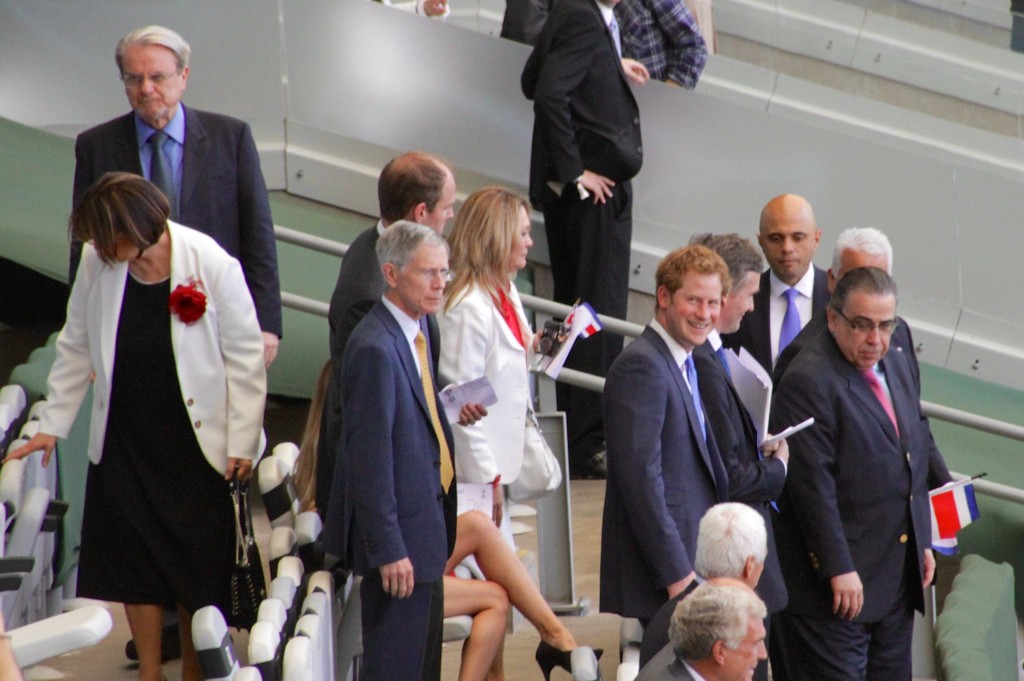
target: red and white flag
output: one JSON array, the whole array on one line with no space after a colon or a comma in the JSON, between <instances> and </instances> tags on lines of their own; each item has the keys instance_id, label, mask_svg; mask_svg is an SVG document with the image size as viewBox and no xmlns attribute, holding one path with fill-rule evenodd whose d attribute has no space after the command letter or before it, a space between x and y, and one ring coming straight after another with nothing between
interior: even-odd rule
<instances>
[{"instance_id":1,"label":"red and white flag","mask_svg":"<svg viewBox=\"0 0 1024 681\"><path fill-rule=\"evenodd\" d=\"M565 323L570 329L570 336L578 335L583 338L589 337L603 328L596 313L589 303L584 302L577 305L571 314L566 318Z\"/></svg>"},{"instance_id":2,"label":"red and white flag","mask_svg":"<svg viewBox=\"0 0 1024 681\"><path fill-rule=\"evenodd\" d=\"M972 479L947 484L930 492L932 536L932 548L946 555L955 555L957 548L957 532L978 518L980 514L977 506Z\"/></svg>"}]
</instances>

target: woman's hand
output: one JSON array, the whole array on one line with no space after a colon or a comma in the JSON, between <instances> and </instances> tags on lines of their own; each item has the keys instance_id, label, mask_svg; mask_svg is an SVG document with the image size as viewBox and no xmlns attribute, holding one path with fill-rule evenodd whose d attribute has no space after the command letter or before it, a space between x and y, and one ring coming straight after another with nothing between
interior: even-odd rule
<instances>
[{"instance_id":1,"label":"woman's hand","mask_svg":"<svg viewBox=\"0 0 1024 681\"><path fill-rule=\"evenodd\" d=\"M56 437L54 436L42 433L37 433L28 442L17 449L7 454L4 461L16 459L21 459L36 451L45 450L42 461L43 467L47 466L51 457L56 444Z\"/></svg>"},{"instance_id":2,"label":"woman's hand","mask_svg":"<svg viewBox=\"0 0 1024 681\"><path fill-rule=\"evenodd\" d=\"M232 457L229 457L227 461L227 470L225 475L225 479L230 481L237 470L238 478L240 482L244 482L248 480L252 473L253 464L252 460Z\"/></svg>"}]
</instances>

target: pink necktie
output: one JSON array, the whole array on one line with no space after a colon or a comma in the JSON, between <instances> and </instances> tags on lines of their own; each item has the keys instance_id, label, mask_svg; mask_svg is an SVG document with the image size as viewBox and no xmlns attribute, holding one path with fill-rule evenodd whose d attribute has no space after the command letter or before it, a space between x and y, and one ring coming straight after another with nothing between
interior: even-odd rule
<instances>
[{"instance_id":1,"label":"pink necktie","mask_svg":"<svg viewBox=\"0 0 1024 681\"><path fill-rule=\"evenodd\" d=\"M876 375L872 369L862 370L861 373L890 419L898 435L899 431L895 414L890 398Z\"/></svg>"}]
</instances>

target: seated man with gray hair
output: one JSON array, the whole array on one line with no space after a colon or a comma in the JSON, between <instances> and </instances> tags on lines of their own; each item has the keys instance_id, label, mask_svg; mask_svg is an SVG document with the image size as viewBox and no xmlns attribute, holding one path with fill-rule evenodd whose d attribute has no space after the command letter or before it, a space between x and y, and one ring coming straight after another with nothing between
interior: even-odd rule
<instances>
[{"instance_id":1,"label":"seated man with gray hair","mask_svg":"<svg viewBox=\"0 0 1024 681\"><path fill-rule=\"evenodd\" d=\"M730 579L712 581L699 586L677 606L672 618L669 634L676 659L669 665L661 669L658 679L679 679L691 681L737 681L750 678L759 661L766 659L764 619L767 614L765 605L749 586Z\"/></svg>"},{"instance_id":2,"label":"seated man with gray hair","mask_svg":"<svg viewBox=\"0 0 1024 681\"><path fill-rule=\"evenodd\" d=\"M716 504L706 512L700 521L695 558L695 570L698 576L691 587L662 606L646 628L641 645L640 663L641 672L636 680L663 678L658 676L675 657L669 642L670 621L678 603L693 593L699 583L718 578L732 578L752 588L756 587L762 573L767 552L767 534L763 517L745 504L734 502Z\"/></svg>"}]
</instances>

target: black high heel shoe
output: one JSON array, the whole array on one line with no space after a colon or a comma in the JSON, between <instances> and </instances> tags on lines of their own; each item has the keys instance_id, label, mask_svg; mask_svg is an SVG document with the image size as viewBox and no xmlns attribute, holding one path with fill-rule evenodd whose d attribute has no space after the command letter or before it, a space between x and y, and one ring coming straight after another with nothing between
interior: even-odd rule
<instances>
[{"instance_id":1,"label":"black high heel shoe","mask_svg":"<svg viewBox=\"0 0 1024 681\"><path fill-rule=\"evenodd\" d=\"M542 640L539 644L536 651L535 658L543 673L546 681L550 681L550 673L555 666L560 667L571 674L572 670L571 660L572 650L564 651L557 648ZM603 648L593 648L594 656L599 660L603 653Z\"/></svg>"}]
</instances>

